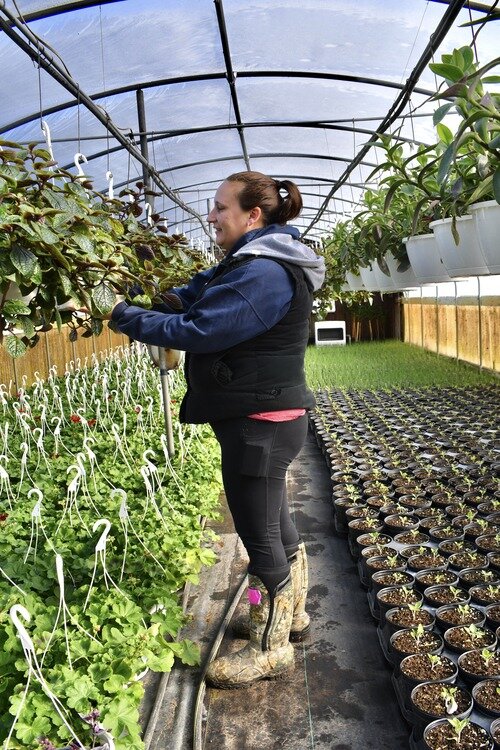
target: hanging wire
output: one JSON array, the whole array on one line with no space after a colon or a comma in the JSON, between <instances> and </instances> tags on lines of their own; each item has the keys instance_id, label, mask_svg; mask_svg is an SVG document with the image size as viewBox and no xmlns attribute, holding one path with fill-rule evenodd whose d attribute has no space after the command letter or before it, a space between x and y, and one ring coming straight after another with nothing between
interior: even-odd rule
<instances>
[{"instance_id":1,"label":"hanging wire","mask_svg":"<svg viewBox=\"0 0 500 750\"><path fill-rule=\"evenodd\" d=\"M472 32L472 40L471 47L473 44L475 50L476 58L476 62L478 62L477 51L475 46L476 40L480 32L484 27L487 22L486 18L483 23L479 25L476 31L474 32L471 26ZM495 10L500 0L495 0L489 9L489 14ZM468 4L469 14L469 18L471 15L471 10Z\"/></svg>"},{"instance_id":2,"label":"hanging wire","mask_svg":"<svg viewBox=\"0 0 500 750\"><path fill-rule=\"evenodd\" d=\"M102 6L99 4L99 16L100 38L101 67L103 91L107 91L106 82L104 48L103 32L102 13ZM110 144L109 131L106 127L106 163L107 171L110 172ZM107 99L104 100L104 107L107 111Z\"/></svg>"}]
</instances>

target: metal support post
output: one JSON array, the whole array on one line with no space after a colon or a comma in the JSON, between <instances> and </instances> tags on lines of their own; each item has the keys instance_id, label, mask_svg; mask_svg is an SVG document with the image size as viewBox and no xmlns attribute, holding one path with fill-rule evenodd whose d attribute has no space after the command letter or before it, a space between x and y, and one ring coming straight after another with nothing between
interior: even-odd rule
<instances>
[{"instance_id":1,"label":"metal support post","mask_svg":"<svg viewBox=\"0 0 500 750\"><path fill-rule=\"evenodd\" d=\"M479 365L480 371L482 371L483 363L482 331L482 314L481 295L481 291L480 278L481 277L477 276L478 291L477 295L478 305L478 345Z\"/></svg>"},{"instance_id":2,"label":"metal support post","mask_svg":"<svg viewBox=\"0 0 500 750\"><path fill-rule=\"evenodd\" d=\"M137 89L136 96L138 118L138 122L140 137L140 147L141 153L147 163L149 162L148 147L146 118L144 100L144 93L142 89ZM151 193L151 178L147 167L145 163L142 164L143 180L146 192L145 201L150 207L152 214L154 210L154 197Z\"/></svg>"},{"instance_id":3,"label":"metal support post","mask_svg":"<svg viewBox=\"0 0 500 750\"><path fill-rule=\"evenodd\" d=\"M172 423L172 416L170 408L170 398L166 357L165 350L163 347L158 347L159 366L162 391L163 408L164 412L165 427L167 442L167 449L170 457L174 456L175 450Z\"/></svg>"}]
</instances>

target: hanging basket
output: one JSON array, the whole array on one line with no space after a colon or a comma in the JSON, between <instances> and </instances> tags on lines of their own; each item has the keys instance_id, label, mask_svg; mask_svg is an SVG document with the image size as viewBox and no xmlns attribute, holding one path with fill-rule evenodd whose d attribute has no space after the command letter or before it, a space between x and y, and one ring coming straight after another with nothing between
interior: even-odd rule
<instances>
[{"instance_id":1,"label":"hanging basket","mask_svg":"<svg viewBox=\"0 0 500 750\"><path fill-rule=\"evenodd\" d=\"M398 271L399 262L393 255L392 253L388 253L385 257L385 261L389 269L396 290L401 290L414 288L419 286L420 284L411 265L404 271Z\"/></svg>"},{"instance_id":2,"label":"hanging basket","mask_svg":"<svg viewBox=\"0 0 500 750\"><path fill-rule=\"evenodd\" d=\"M436 283L450 281L450 276L441 259L434 234L430 233L429 234L417 235L409 237L404 240L411 266L416 277L420 284L425 283Z\"/></svg>"},{"instance_id":3,"label":"hanging basket","mask_svg":"<svg viewBox=\"0 0 500 750\"><path fill-rule=\"evenodd\" d=\"M491 274L500 274L500 206L495 200L491 200L471 205L469 209L474 221L478 241L488 269Z\"/></svg>"},{"instance_id":4,"label":"hanging basket","mask_svg":"<svg viewBox=\"0 0 500 750\"><path fill-rule=\"evenodd\" d=\"M456 227L459 237L459 242L457 246L452 231L452 218L441 219L430 223L436 239L440 255L451 278L488 274L489 271L478 241L474 219L471 215L456 217Z\"/></svg>"},{"instance_id":5,"label":"hanging basket","mask_svg":"<svg viewBox=\"0 0 500 750\"><path fill-rule=\"evenodd\" d=\"M374 292L379 290L379 283L374 271L371 265L367 267L360 267L359 272L364 285L364 288L368 291L374 291Z\"/></svg>"},{"instance_id":6,"label":"hanging basket","mask_svg":"<svg viewBox=\"0 0 500 750\"><path fill-rule=\"evenodd\" d=\"M364 285L363 280L360 275L357 275L351 272L347 271L345 276L346 278L346 283L348 284L351 291L362 291L366 289Z\"/></svg>"}]
</instances>

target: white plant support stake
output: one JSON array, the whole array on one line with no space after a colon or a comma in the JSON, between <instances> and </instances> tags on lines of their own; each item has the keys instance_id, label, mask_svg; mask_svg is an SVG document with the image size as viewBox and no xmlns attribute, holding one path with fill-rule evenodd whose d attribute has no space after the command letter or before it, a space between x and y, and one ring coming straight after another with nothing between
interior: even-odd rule
<instances>
[{"instance_id":1,"label":"white plant support stake","mask_svg":"<svg viewBox=\"0 0 500 750\"><path fill-rule=\"evenodd\" d=\"M21 593L24 597L28 596L26 592L12 580L4 570L0 566L0 574L4 576L5 579L9 581L9 583Z\"/></svg>"},{"instance_id":2,"label":"white plant support stake","mask_svg":"<svg viewBox=\"0 0 500 750\"><path fill-rule=\"evenodd\" d=\"M42 457L45 463L48 474L51 476L50 464L49 464L44 446L44 439L43 430L39 427L32 429L32 434L35 439L35 442L38 454L37 459L37 463L34 471L36 472L39 466L40 460L40 456Z\"/></svg>"},{"instance_id":3,"label":"white plant support stake","mask_svg":"<svg viewBox=\"0 0 500 750\"><path fill-rule=\"evenodd\" d=\"M68 486L63 512L56 530L58 534L66 514L68 513L70 525L72 527L72 508L74 506L79 519L86 531L90 534L89 530L82 517L81 516L78 506L77 498L80 487L82 477L80 467L78 464L73 464L68 467L66 471L67 475L71 470L76 470L76 473Z\"/></svg>"},{"instance_id":4,"label":"white plant support stake","mask_svg":"<svg viewBox=\"0 0 500 750\"><path fill-rule=\"evenodd\" d=\"M157 564L165 575L167 572L163 565L159 561L149 548L145 545L140 536L135 529L128 513L128 509L126 503L127 496L125 491L120 488L116 488L111 493L111 497L118 496L122 498L122 501L120 506L119 515L120 521L124 529L125 534L129 525L132 531L132 532L138 541L148 554Z\"/></svg>"},{"instance_id":5,"label":"white plant support stake","mask_svg":"<svg viewBox=\"0 0 500 750\"><path fill-rule=\"evenodd\" d=\"M143 519L146 515L149 501L151 503L155 511L157 516L162 522L166 527L166 523L157 504L155 499L155 495L153 487L149 479L149 468L145 465L140 468L140 473L143 478L145 484L146 490L146 499Z\"/></svg>"},{"instance_id":6,"label":"white plant support stake","mask_svg":"<svg viewBox=\"0 0 500 750\"><path fill-rule=\"evenodd\" d=\"M94 502L88 487L87 480L87 474L86 469L84 463L86 459L86 455L82 452L78 452L76 455L76 460L78 467L80 471L81 481L81 485L83 489L83 494L86 495L91 505L95 512L99 515L99 511ZM84 438L84 442L87 438Z\"/></svg>"},{"instance_id":7,"label":"white plant support stake","mask_svg":"<svg viewBox=\"0 0 500 750\"><path fill-rule=\"evenodd\" d=\"M130 599L116 584L109 573L106 566L106 548L107 538L111 525L109 519L101 518L96 521L91 529L94 533L101 525L105 527L96 545L95 550L94 565L88 593L83 608L84 612L89 602L91 592L94 584L98 562L101 563L103 570L105 587L109 590L109 583L121 594L128 599Z\"/></svg>"},{"instance_id":8,"label":"white plant support stake","mask_svg":"<svg viewBox=\"0 0 500 750\"><path fill-rule=\"evenodd\" d=\"M33 494L37 495L38 499L31 513L31 532L29 545L24 560L25 565L32 547L33 537L35 536L34 556L32 561L36 561L39 533L39 525L41 513L41 505L43 498L42 492L37 488L32 488L28 493L28 498Z\"/></svg>"},{"instance_id":9,"label":"white plant support stake","mask_svg":"<svg viewBox=\"0 0 500 750\"><path fill-rule=\"evenodd\" d=\"M50 689L44 678L39 664L36 655L33 643L29 635L24 626L20 621L19 617L29 623L31 616L27 609L21 605L17 604L10 608L9 615L18 633L22 646L25 658L28 665L28 675L27 684L10 730L4 746L4 750L8 750L9 742L25 701L30 681L32 677L39 682L42 689L53 705L57 713L70 734L83 749L84 745L78 737L68 722L64 714L65 709L61 702Z\"/></svg>"},{"instance_id":10,"label":"white plant support stake","mask_svg":"<svg viewBox=\"0 0 500 750\"><path fill-rule=\"evenodd\" d=\"M111 430L117 446L115 453L115 458L118 452L119 452L128 468L131 472L133 470L128 460L123 448L122 444L122 440L120 434L119 434L117 425L113 422Z\"/></svg>"},{"instance_id":11,"label":"white plant support stake","mask_svg":"<svg viewBox=\"0 0 500 750\"><path fill-rule=\"evenodd\" d=\"M20 443L20 447L23 451L21 458L21 474L20 478L19 483L18 493L15 500L18 500L20 495L22 485L25 474L26 474L32 484L35 485L36 484L29 472L27 468L27 462L29 451L29 445L25 442Z\"/></svg>"},{"instance_id":12,"label":"white plant support stake","mask_svg":"<svg viewBox=\"0 0 500 750\"><path fill-rule=\"evenodd\" d=\"M3 453L0 457L0 497L5 490L10 509L12 510L11 498L14 499L11 487L10 481L10 477L8 473L2 464L2 460L4 460L6 464L10 459L5 455Z\"/></svg>"}]
</instances>

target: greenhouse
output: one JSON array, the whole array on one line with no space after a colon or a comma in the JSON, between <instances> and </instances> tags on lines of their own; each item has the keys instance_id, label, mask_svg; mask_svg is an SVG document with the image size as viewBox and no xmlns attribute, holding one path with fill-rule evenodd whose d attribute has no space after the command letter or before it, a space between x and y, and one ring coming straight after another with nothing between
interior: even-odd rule
<instances>
[{"instance_id":1,"label":"greenhouse","mask_svg":"<svg viewBox=\"0 0 500 750\"><path fill-rule=\"evenodd\" d=\"M500 366L500 7L497 1L436 0L0 0L0 749L18 750L500 750L500 450L498 377Z\"/></svg>"}]
</instances>

